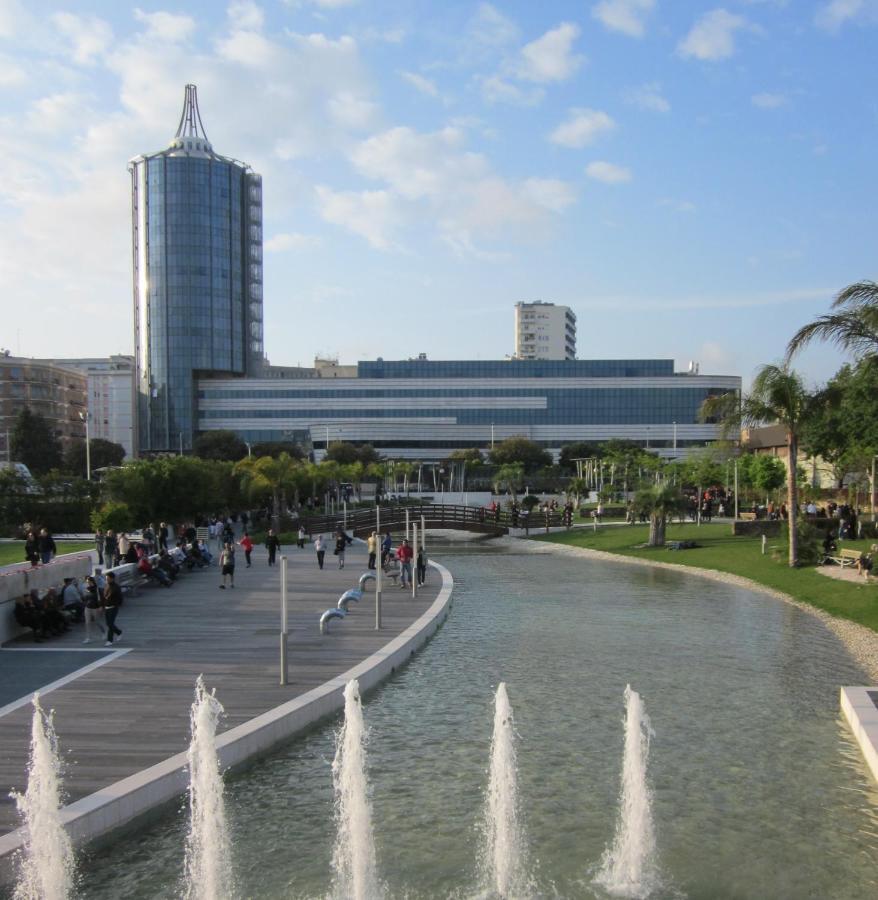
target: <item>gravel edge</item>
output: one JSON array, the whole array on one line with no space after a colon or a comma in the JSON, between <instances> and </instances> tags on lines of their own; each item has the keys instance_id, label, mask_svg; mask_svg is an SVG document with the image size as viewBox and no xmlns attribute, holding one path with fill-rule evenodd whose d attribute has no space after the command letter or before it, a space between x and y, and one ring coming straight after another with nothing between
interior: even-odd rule
<instances>
[{"instance_id":1,"label":"gravel edge","mask_svg":"<svg viewBox=\"0 0 878 900\"><path fill-rule=\"evenodd\" d=\"M817 618L839 638L855 661L867 672L873 683L878 684L878 634L865 626L833 616L820 609L798 600L787 594L761 584L745 577L715 570L658 561L648 560L592 549L514 537L504 537L496 539L511 546L535 553L555 553L672 570L751 590L790 604Z\"/></svg>"}]
</instances>

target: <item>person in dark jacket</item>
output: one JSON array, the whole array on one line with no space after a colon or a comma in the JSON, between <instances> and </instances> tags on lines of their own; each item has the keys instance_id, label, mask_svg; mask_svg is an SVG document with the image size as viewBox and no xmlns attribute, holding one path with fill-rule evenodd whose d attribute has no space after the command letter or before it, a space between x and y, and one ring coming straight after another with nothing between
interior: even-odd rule
<instances>
[{"instance_id":1,"label":"person in dark jacket","mask_svg":"<svg viewBox=\"0 0 878 900\"><path fill-rule=\"evenodd\" d=\"M48 564L56 554L57 550L54 540L46 528L42 528L38 540L40 558L43 564Z\"/></svg>"},{"instance_id":2,"label":"person in dark jacket","mask_svg":"<svg viewBox=\"0 0 878 900\"><path fill-rule=\"evenodd\" d=\"M96 550L98 554L98 563L102 568L104 565L105 534L102 529L98 529L95 534L94 541Z\"/></svg>"},{"instance_id":3,"label":"person in dark jacket","mask_svg":"<svg viewBox=\"0 0 878 900\"><path fill-rule=\"evenodd\" d=\"M106 646L113 646L115 636L121 637L123 631L115 625L118 612L123 603L123 596L121 588L115 578L115 573L109 571L106 575L106 583L103 596L103 605L107 630L107 637Z\"/></svg>"},{"instance_id":4,"label":"person in dark jacket","mask_svg":"<svg viewBox=\"0 0 878 900\"><path fill-rule=\"evenodd\" d=\"M32 530L27 535L27 539L25 545L25 560L31 563L33 567L37 566L40 558L39 553L39 544L36 536Z\"/></svg>"},{"instance_id":5,"label":"person in dark jacket","mask_svg":"<svg viewBox=\"0 0 878 900\"><path fill-rule=\"evenodd\" d=\"M166 522L161 522L158 536L159 540L159 549L167 551L168 547L169 531Z\"/></svg>"},{"instance_id":6,"label":"person in dark jacket","mask_svg":"<svg viewBox=\"0 0 878 900\"><path fill-rule=\"evenodd\" d=\"M113 530L108 530L105 536L104 559L106 568L111 568L116 566L118 553L118 545L116 536Z\"/></svg>"},{"instance_id":7,"label":"person in dark jacket","mask_svg":"<svg viewBox=\"0 0 878 900\"><path fill-rule=\"evenodd\" d=\"M268 551L269 558L268 563L270 566L275 564L276 554L280 547L281 546L278 538L273 529L269 529L265 545Z\"/></svg>"}]
</instances>

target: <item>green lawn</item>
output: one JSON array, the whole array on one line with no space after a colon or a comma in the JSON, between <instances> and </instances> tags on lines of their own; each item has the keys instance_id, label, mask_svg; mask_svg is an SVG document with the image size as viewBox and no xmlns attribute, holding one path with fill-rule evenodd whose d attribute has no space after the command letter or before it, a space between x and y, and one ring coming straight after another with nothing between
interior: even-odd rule
<instances>
[{"instance_id":1,"label":"green lawn","mask_svg":"<svg viewBox=\"0 0 878 900\"><path fill-rule=\"evenodd\" d=\"M0 565L7 565L15 563L24 562L24 542L12 542L10 543L0 543ZM72 542L57 542L58 555L62 554L94 549L94 542Z\"/></svg>"},{"instance_id":2,"label":"green lawn","mask_svg":"<svg viewBox=\"0 0 878 900\"><path fill-rule=\"evenodd\" d=\"M872 578L870 584L842 582L819 574L814 568L790 569L785 562L778 563L769 555L761 555L761 538L734 537L728 524L686 524L668 526L667 540L695 539L702 547L674 552L666 549L635 549L635 545L645 543L649 528L644 525L601 528L595 533L591 528L540 536L536 539L642 558L734 573L783 592L836 616L854 621L878 631L878 580ZM873 541L845 541L843 547L866 549ZM769 548L782 542L778 539L768 539Z\"/></svg>"}]
</instances>

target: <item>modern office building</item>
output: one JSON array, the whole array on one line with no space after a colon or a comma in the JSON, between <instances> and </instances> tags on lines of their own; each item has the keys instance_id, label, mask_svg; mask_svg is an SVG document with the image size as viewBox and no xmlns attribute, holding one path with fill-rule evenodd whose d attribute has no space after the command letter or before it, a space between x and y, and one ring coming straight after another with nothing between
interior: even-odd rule
<instances>
[{"instance_id":1,"label":"modern office building","mask_svg":"<svg viewBox=\"0 0 878 900\"><path fill-rule=\"evenodd\" d=\"M9 435L20 411L25 407L45 418L65 447L74 441L85 438L85 414L87 410L87 376L83 372L58 364L54 361L15 357L7 352L0 354L0 440L4 462L10 459Z\"/></svg>"},{"instance_id":2,"label":"modern office building","mask_svg":"<svg viewBox=\"0 0 878 900\"><path fill-rule=\"evenodd\" d=\"M529 303L521 302L515 304L515 358L523 360L573 360L576 356L576 316L569 307L556 305L552 303L538 301Z\"/></svg>"},{"instance_id":3,"label":"modern office building","mask_svg":"<svg viewBox=\"0 0 878 900\"><path fill-rule=\"evenodd\" d=\"M363 361L358 364L356 377L327 377L314 368L309 377L244 379L201 378L198 382L198 430L231 429L248 441L298 440L313 447L318 459L330 441L371 443L383 456L433 461L446 458L453 450L474 447L484 450L509 436L524 435L557 454L566 442L632 439L664 456L680 456L719 437L718 425L699 422L699 408L708 396L741 390L740 377L675 373L673 360L433 361L422 358L402 361Z\"/></svg>"},{"instance_id":4,"label":"modern office building","mask_svg":"<svg viewBox=\"0 0 878 900\"><path fill-rule=\"evenodd\" d=\"M74 369L85 374L87 379L87 400L89 416L89 438L94 439L103 439L123 446L127 457L133 456L134 448L134 358L129 355L114 355L109 357L39 360L69 369Z\"/></svg>"},{"instance_id":5,"label":"modern office building","mask_svg":"<svg viewBox=\"0 0 878 900\"><path fill-rule=\"evenodd\" d=\"M175 135L168 148L130 160L133 224L136 417L136 453L191 449L196 428L195 381L203 375L221 373L229 377L260 374L263 365L262 180L247 164L216 154L207 138L199 112L195 85L186 85L182 115Z\"/></svg>"}]
</instances>

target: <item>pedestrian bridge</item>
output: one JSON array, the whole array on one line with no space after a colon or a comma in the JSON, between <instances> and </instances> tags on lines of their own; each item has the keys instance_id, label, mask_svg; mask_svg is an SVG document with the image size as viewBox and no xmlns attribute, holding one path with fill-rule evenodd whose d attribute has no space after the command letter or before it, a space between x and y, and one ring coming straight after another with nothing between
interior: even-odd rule
<instances>
[{"instance_id":1,"label":"pedestrian bridge","mask_svg":"<svg viewBox=\"0 0 878 900\"><path fill-rule=\"evenodd\" d=\"M383 534L388 529L392 531L405 531L407 513L409 521L420 528L422 519L427 530L448 529L501 536L508 534L511 528L545 529L570 525L562 508L547 512L535 510L528 515L521 511L513 513L506 509L493 511L480 507L441 503L401 504L395 503L380 506L380 527ZM376 527L378 510L374 507L348 510L346 520L343 511L327 516L308 516L303 518L303 524L310 534L334 532L345 523L349 533L357 537L367 537Z\"/></svg>"}]
</instances>

